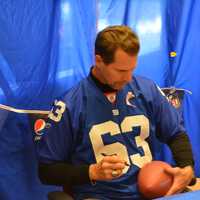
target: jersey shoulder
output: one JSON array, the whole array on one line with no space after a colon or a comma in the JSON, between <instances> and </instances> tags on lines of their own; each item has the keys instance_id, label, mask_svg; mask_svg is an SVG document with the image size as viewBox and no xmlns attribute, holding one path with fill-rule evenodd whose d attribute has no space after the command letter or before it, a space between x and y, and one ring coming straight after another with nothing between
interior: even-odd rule
<instances>
[{"instance_id":1,"label":"jersey shoulder","mask_svg":"<svg viewBox=\"0 0 200 200\"><path fill-rule=\"evenodd\" d=\"M135 88L141 93L145 96L151 98L156 98L158 94L159 95L165 96L164 95L156 83L152 80L148 78L141 76L137 75L136 74L133 78L132 84L131 82L133 88Z\"/></svg>"},{"instance_id":2,"label":"jersey shoulder","mask_svg":"<svg viewBox=\"0 0 200 200\"><path fill-rule=\"evenodd\" d=\"M94 90L92 88L91 84L88 80L88 78L84 78L86 79L83 79L78 83L75 85L70 89L63 94L59 99L59 100L63 101L66 105L68 109L74 109L78 110L84 102L84 101L88 95L88 91L90 91L94 92Z\"/></svg>"},{"instance_id":3,"label":"jersey shoulder","mask_svg":"<svg viewBox=\"0 0 200 200\"><path fill-rule=\"evenodd\" d=\"M136 75L133 77L133 83L137 84L140 89L146 88L150 89L151 88L156 86L154 85L156 85L154 81L148 78L142 76Z\"/></svg>"},{"instance_id":4,"label":"jersey shoulder","mask_svg":"<svg viewBox=\"0 0 200 200\"><path fill-rule=\"evenodd\" d=\"M79 97L81 96L79 95L81 95L83 91L83 87L85 80L85 79L82 80L66 91L58 98L62 99L67 102L73 101Z\"/></svg>"}]
</instances>

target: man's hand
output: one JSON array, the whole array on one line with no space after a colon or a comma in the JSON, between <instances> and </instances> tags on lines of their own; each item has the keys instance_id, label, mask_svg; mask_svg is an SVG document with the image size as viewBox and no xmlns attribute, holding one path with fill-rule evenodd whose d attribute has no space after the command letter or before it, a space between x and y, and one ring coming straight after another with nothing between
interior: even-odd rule
<instances>
[{"instance_id":1,"label":"man's hand","mask_svg":"<svg viewBox=\"0 0 200 200\"><path fill-rule=\"evenodd\" d=\"M89 168L89 175L90 179L95 181L96 180L112 180L112 179L120 177L122 174L122 172L126 165L124 160L122 160L119 156L115 155L110 155L112 156L105 156L99 163L91 164Z\"/></svg>"},{"instance_id":2,"label":"man's hand","mask_svg":"<svg viewBox=\"0 0 200 200\"><path fill-rule=\"evenodd\" d=\"M171 194L176 194L182 192L189 184L194 176L194 172L192 167L191 166L187 166L183 168L178 167L170 168L165 170L167 173L173 176L173 183L170 189L167 193L166 196L173 195Z\"/></svg>"}]
</instances>

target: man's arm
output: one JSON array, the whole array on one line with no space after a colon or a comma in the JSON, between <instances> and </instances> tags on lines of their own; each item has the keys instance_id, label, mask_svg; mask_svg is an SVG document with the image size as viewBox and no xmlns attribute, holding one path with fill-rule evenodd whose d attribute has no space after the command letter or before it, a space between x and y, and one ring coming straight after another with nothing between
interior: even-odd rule
<instances>
[{"instance_id":1,"label":"man's arm","mask_svg":"<svg viewBox=\"0 0 200 200\"><path fill-rule=\"evenodd\" d=\"M179 133L179 134L172 138L168 143L169 146L172 152L174 159L179 167L184 167L189 165L193 167L194 167L194 162L192 150L188 135L185 133Z\"/></svg>"},{"instance_id":2,"label":"man's arm","mask_svg":"<svg viewBox=\"0 0 200 200\"><path fill-rule=\"evenodd\" d=\"M181 192L184 190L186 186L195 184L196 183L196 179L194 173L194 161L193 157L192 150L189 139L186 133L179 133L179 134L172 138L168 143L169 146L172 152L174 158L178 166L166 171L167 173L171 174L174 178L173 184L172 186L166 195L170 195Z\"/></svg>"},{"instance_id":3,"label":"man's arm","mask_svg":"<svg viewBox=\"0 0 200 200\"><path fill-rule=\"evenodd\" d=\"M70 186L74 185L85 184L90 182L89 173L89 165L84 165L76 166L69 164L63 163L59 163L49 164L39 163L39 169L38 167L39 173L39 177L42 183L45 184L52 185L56 185L61 186L66 185Z\"/></svg>"},{"instance_id":4,"label":"man's arm","mask_svg":"<svg viewBox=\"0 0 200 200\"><path fill-rule=\"evenodd\" d=\"M79 165L77 166L65 163L57 163L49 164L39 163L39 177L42 183L44 184L53 185L57 185L61 186L65 185L70 186L91 183L93 184L95 180L112 180L112 179L120 177L122 175L122 171L125 167L126 165L125 161L118 156L114 155L112 156L105 156L100 162L89 165ZM117 176L113 176L112 172L113 172L114 169L117 173Z\"/></svg>"},{"instance_id":5,"label":"man's arm","mask_svg":"<svg viewBox=\"0 0 200 200\"><path fill-rule=\"evenodd\" d=\"M188 135L185 133L181 133L179 134L171 140L168 144L172 152L174 159L179 167L184 167L191 166L194 171L194 161L193 157L192 148L189 139ZM191 181L189 185L194 185L196 182L196 178L194 173L194 176Z\"/></svg>"}]
</instances>

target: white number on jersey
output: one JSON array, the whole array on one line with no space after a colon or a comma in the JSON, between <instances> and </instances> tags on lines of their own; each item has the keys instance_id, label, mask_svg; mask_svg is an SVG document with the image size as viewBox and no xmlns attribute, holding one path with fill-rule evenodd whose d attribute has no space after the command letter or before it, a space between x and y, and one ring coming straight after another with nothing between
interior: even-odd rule
<instances>
[{"instance_id":1,"label":"white number on jersey","mask_svg":"<svg viewBox=\"0 0 200 200\"><path fill-rule=\"evenodd\" d=\"M96 159L97 162L101 161L103 157L102 153L109 155L116 154L122 158L129 164L131 163L141 168L144 164L151 161L152 160L152 156L148 143L144 140L148 138L149 134L149 122L148 118L143 115L138 115L136 116L131 116L125 117L121 124L120 125L112 121L108 121L100 124L94 125L92 127L89 133L90 138L93 148ZM104 145L102 138L103 135L109 132L112 136L120 134L129 134L132 130L134 127L138 127L139 125L140 129L140 135L132 139L134 139L137 146L142 148L144 152L143 156L138 153L137 154L129 155L127 149L125 145L119 142L116 142L108 145ZM128 166L123 170L123 174L127 172L129 168L129 166Z\"/></svg>"},{"instance_id":2,"label":"white number on jersey","mask_svg":"<svg viewBox=\"0 0 200 200\"><path fill-rule=\"evenodd\" d=\"M60 101L56 101L54 106L52 110L50 112L48 116L48 118L50 118L52 120L56 122L59 122L61 120L62 116L62 115L64 112L66 108L66 106L64 102Z\"/></svg>"}]
</instances>

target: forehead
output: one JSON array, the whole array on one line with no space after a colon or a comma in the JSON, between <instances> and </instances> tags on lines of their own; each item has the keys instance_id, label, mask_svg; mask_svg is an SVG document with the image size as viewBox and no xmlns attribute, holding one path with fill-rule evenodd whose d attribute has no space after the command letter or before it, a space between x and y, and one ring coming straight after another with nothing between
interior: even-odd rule
<instances>
[{"instance_id":1,"label":"forehead","mask_svg":"<svg viewBox=\"0 0 200 200\"><path fill-rule=\"evenodd\" d=\"M123 70L133 69L131 68L135 67L137 60L137 55L132 55L128 54L124 51L120 49L117 49L114 56L114 61L110 64L114 65L115 70L116 69Z\"/></svg>"}]
</instances>

